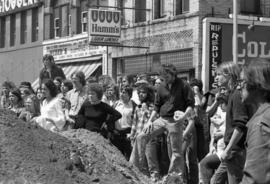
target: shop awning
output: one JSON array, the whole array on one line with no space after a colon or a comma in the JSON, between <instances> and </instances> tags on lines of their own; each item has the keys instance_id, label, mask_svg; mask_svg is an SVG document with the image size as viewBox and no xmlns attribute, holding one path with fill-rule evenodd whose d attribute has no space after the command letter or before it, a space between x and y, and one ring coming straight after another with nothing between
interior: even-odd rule
<instances>
[{"instance_id":1,"label":"shop awning","mask_svg":"<svg viewBox=\"0 0 270 184\"><path fill-rule=\"evenodd\" d=\"M70 65L71 64L67 65L60 65L62 68L65 74L67 79L71 79L71 74L76 71L82 71L85 75L86 79L90 77L93 72L100 66L101 66L101 62L97 62L91 63L85 62L87 63L78 63Z\"/></svg>"},{"instance_id":2,"label":"shop awning","mask_svg":"<svg viewBox=\"0 0 270 184\"><path fill-rule=\"evenodd\" d=\"M71 63L58 65L62 68L67 79L71 79L71 74L76 71L82 71L85 75L86 79L90 77L98 68L99 67L101 66L101 62L90 62L92 63L86 62L79 62L75 63ZM39 82L39 78L37 78L32 84L33 89L36 90L38 88Z\"/></svg>"}]
</instances>

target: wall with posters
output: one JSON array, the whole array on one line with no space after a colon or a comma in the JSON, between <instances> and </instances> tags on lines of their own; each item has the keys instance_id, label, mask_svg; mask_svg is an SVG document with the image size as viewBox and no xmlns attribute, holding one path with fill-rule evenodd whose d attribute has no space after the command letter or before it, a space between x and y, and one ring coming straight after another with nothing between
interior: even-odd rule
<instances>
[{"instance_id":1,"label":"wall with posters","mask_svg":"<svg viewBox=\"0 0 270 184\"><path fill-rule=\"evenodd\" d=\"M232 19L212 18L207 18L203 20L203 59L202 79L204 83L204 91L214 88L218 87L214 80L216 73L216 69L219 64L223 62L232 61L233 59L233 46L232 48L233 40L233 26ZM256 20L238 20L238 64L242 65L257 57L266 58L270 58L270 22L263 22ZM249 26L254 24L254 27Z\"/></svg>"}]
</instances>

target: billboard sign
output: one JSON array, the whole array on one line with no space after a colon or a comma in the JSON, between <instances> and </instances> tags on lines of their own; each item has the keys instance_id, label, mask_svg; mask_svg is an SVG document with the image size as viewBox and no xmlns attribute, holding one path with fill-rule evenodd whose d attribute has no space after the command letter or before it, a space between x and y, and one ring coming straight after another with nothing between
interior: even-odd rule
<instances>
[{"instance_id":1,"label":"billboard sign","mask_svg":"<svg viewBox=\"0 0 270 184\"><path fill-rule=\"evenodd\" d=\"M120 40L121 32L121 15L120 11L103 10L97 9L89 9L89 28L88 26L89 38L90 44L101 45L118 45Z\"/></svg>"},{"instance_id":2,"label":"billboard sign","mask_svg":"<svg viewBox=\"0 0 270 184\"><path fill-rule=\"evenodd\" d=\"M42 1L38 0L0 0L0 15L3 14L7 13L14 12L21 9L31 7L40 3Z\"/></svg>"},{"instance_id":3,"label":"billboard sign","mask_svg":"<svg viewBox=\"0 0 270 184\"><path fill-rule=\"evenodd\" d=\"M202 60L203 64L202 73L202 79L204 83L204 90L207 90L218 87L214 79L216 75L216 70L217 66L223 62L233 61L233 26L232 19L210 18L203 19L203 56ZM238 64L242 65L251 60L258 57L263 58L270 58L270 23L267 23L258 21L242 20L238 20ZM254 23L256 25L250 30L250 25Z\"/></svg>"}]
</instances>

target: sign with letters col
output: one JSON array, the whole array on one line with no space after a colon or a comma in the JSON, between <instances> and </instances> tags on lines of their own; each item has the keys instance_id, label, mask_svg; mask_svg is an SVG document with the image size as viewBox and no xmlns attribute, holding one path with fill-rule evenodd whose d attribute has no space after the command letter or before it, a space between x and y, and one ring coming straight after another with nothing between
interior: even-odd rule
<instances>
[{"instance_id":1,"label":"sign with letters col","mask_svg":"<svg viewBox=\"0 0 270 184\"><path fill-rule=\"evenodd\" d=\"M206 18L203 22L203 56L202 61L203 65L202 78L205 86L207 86L205 90L207 90L218 87L216 81L215 83L216 70L219 64L223 62L233 61L233 26L232 19L212 18ZM254 58L270 58L270 23L255 21L253 30L248 27L253 23L249 20L238 20L238 64L243 65L248 62Z\"/></svg>"}]
</instances>

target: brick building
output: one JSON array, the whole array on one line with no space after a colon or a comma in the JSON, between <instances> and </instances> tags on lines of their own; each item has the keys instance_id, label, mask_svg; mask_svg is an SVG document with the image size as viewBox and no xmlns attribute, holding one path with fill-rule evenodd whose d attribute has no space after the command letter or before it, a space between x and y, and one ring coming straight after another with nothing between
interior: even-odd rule
<instances>
[{"instance_id":1,"label":"brick building","mask_svg":"<svg viewBox=\"0 0 270 184\"><path fill-rule=\"evenodd\" d=\"M123 1L119 0L118 7L135 7L135 10L123 9L122 13L124 17L123 21L121 41L123 45L149 47L149 49L137 48L112 48L113 65L112 70L115 76L125 73L131 73L135 74L140 72L155 73L161 64L167 63L171 63L175 64L179 72L179 76L188 79L195 77L201 78L202 66L202 22L205 17L217 17L228 18L233 9L233 0L224 1L208 0L201 1L195 0L165 0L141 1L131 0ZM254 16L269 17L270 4L269 0L242 0L237 3L239 8L238 13L247 16Z\"/></svg>"}]
</instances>

